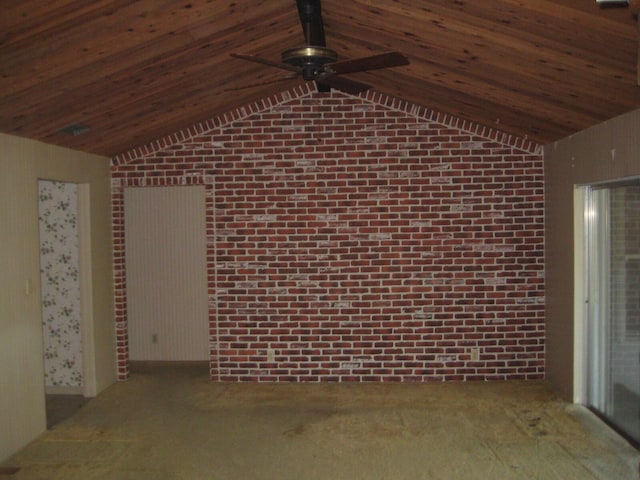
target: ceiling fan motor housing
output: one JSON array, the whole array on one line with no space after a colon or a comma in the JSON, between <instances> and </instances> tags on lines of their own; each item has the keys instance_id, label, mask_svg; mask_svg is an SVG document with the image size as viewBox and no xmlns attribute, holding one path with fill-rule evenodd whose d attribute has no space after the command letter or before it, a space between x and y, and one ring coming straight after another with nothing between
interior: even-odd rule
<instances>
[{"instance_id":1,"label":"ceiling fan motor housing","mask_svg":"<svg viewBox=\"0 0 640 480\"><path fill-rule=\"evenodd\" d=\"M322 71L325 64L336 62L338 57L336 52L328 48L320 46L305 46L286 50L282 54L282 61L290 65L301 68L303 78L308 81L316 79L317 75Z\"/></svg>"}]
</instances>

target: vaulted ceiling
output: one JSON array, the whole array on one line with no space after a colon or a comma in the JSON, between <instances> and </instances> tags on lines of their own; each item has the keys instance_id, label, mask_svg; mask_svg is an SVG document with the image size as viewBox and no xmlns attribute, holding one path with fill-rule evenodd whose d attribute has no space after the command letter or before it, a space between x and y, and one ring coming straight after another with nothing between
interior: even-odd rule
<instances>
[{"instance_id":1,"label":"vaulted ceiling","mask_svg":"<svg viewBox=\"0 0 640 480\"><path fill-rule=\"evenodd\" d=\"M295 0L5 0L0 17L0 131L86 151L111 156L299 84L303 79L291 79L287 71L230 57L232 53L254 54L279 62L281 51L304 43ZM640 89L636 81L638 37L636 20L628 9L599 9L594 0L323 0L322 9L327 44L344 60L394 50L404 53L410 59L410 65L348 76L372 85L377 91L546 144L635 108L640 104ZM76 136L61 131L77 123L90 129Z\"/></svg>"}]
</instances>

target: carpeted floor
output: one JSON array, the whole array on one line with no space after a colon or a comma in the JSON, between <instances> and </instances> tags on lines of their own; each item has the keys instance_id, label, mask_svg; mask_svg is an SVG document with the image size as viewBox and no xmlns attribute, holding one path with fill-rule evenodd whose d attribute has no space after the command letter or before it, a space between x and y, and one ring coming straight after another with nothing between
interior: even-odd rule
<instances>
[{"instance_id":1,"label":"carpeted floor","mask_svg":"<svg viewBox=\"0 0 640 480\"><path fill-rule=\"evenodd\" d=\"M294 480L467 480L534 479L581 480L637 480L640 454L614 434L587 410L558 400L542 382L518 382L433 384L220 384L209 381L205 370L189 368L160 368L137 371L129 381L114 385L1 465L20 469L7 477L13 480L88 480L93 479L152 480Z\"/></svg>"}]
</instances>

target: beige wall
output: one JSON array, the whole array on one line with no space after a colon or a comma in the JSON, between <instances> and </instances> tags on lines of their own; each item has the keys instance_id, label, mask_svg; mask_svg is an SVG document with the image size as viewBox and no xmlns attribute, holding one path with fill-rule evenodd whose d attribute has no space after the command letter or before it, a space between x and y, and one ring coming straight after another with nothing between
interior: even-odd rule
<instances>
[{"instance_id":1,"label":"beige wall","mask_svg":"<svg viewBox=\"0 0 640 480\"><path fill-rule=\"evenodd\" d=\"M573 204L574 186L640 175L640 109L616 118L545 147L545 206L546 278L546 328L547 338L546 361L546 376L551 385L564 397L571 401L573 397L573 321L574 311L573 228L574 208Z\"/></svg>"},{"instance_id":2,"label":"beige wall","mask_svg":"<svg viewBox=\"0 0 640 480\"><path fill-rule=\"evenodd\" d=\"M91 269L93 332L96 390L99 392L115 381L116 369L114 333L109 162L106 158L61 148L0 133L0 462L45 430L44 384L41 315L39 281L39 250L37 180L42 179L75 182L87 185L90 193ZM33 286L31 292L27 286L27 281Z\"/></svg>"}]
</instances>

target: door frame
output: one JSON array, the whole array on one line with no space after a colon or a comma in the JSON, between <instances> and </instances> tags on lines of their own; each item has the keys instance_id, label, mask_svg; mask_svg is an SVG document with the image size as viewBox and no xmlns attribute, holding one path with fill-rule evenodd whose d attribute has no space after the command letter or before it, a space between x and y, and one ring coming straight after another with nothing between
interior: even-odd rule
<instances>
[{"instance_id":1,"label":"door frame","mask_svg":"<svg viewBox=\"0 0 640 480\"><path fill-rule=\"evenodd\" d=\"M97 393L96 368L94 334L92 265L91 256L91 226L90 203L90 184L78 184L78 223L79 267L81 318L82 354L83 364L83 379L82 392L84 397L95 397Z\"/></svg>"},{"instance_id":2,"label":"door frame","mask_svg":"<svg viewBox=\"0 0 640 480\"><path fill-rule=\"evenodd\" d=\"M588 213L585 207L589 186L575 186L574 191L574 319L574 364L573 387L573 402L577 404L586 405L588 400L588 384L587 380L588 370L587 366L588 358L587 325L587 306L588 298L586 229L588 220Z\"/></svg>"}]
</instances>

